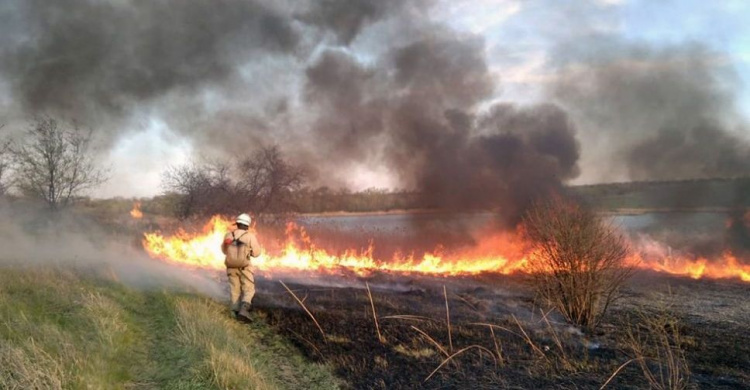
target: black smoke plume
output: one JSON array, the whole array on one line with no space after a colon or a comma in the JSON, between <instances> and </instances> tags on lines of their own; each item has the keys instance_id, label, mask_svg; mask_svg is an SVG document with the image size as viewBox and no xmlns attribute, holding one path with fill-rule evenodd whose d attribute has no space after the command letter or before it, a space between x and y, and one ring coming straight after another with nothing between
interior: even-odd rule
<instances>
[{"instance_id":1,"label":"black smoke plume","mask_svg":"<svg viewBox=\"0 0 750 390\"><path fill-rule=\"evenodd\" d=\"M566 113L557 106L546 104L524 107L501 103L482 111L478 107L492 95L495 85L483 56L484 42L479 38L444 31L384 53L375 67L362 66L351 56L339 51L327 51L307 70L306 97L318 114L314 129L318 138L328 140L324 146L327 158L376 158L389 166L407 187L418 189L426 206L449 210L492 209L500 211L507 223L515 223L532 199L560 188L563 182L577 176L579 149L574 127Z\"/></svg>"}]
</instances>

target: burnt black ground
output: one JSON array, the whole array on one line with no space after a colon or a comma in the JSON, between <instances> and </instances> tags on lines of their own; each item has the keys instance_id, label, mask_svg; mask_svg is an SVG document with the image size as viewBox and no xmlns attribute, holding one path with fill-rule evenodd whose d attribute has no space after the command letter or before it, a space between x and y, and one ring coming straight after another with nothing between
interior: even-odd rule
<instances>
[{"instance_id":1,"label":"burnt black ground","mask_svg":"<svg viewBox=\"0 0 750 390\"><path fill-rule=\"evenodd\" d=\"M547 315L548 325L522 276L439 277L378 275L362 278L356 276L258 279L255 320L267 322L292 341L310 359L328 364L353 389L429 388L524 389L532 388L598 389L620 365L630 359L621 342L628 324L639 314L668 310L680 319L683 335L689 341L685 347L692 374L691 380L695 387L714 389L750 389L750 304L747 300L750 284L737 281L704 281L641 273L632 279L600 328L593 334L583 334L552 311ZM638 366L631 363L611 382L609 388L635 389L648 387ZM459 355L426 380L445 358L437 346L420 333L418 329L427 334L449 354L470 346L480 346L494 352L501 348L503 362L495 362L490 354L475 347ZM324 332L324 337L308 315L278 281L283 280L305 304L319 322ZM369 283L385 343L378 340L365 282ZM447 289L451 326L451 338L449 342L443 286ZM487 323L495 324L496 347L489 329ZM523 331L528 334L538 352L523 337ZM403 315L420 316L416 318L388 318ZM563 348L558 347L555 338L560 340Z\"/></svg>"}]
</instances>

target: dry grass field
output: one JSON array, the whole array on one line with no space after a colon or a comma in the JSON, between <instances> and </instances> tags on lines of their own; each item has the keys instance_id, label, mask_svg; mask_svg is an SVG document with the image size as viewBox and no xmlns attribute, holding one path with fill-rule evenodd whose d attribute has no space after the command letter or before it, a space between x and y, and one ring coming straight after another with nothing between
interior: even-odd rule
<instances>
[{"instance_id":1,"label":"dry grass field","mask_svg":"<svg viewBox=\"0 0 750 390\"><path fill-rule=\"evenodd\" d=\"M285 340L262 323L247 326L230 318L224 305L192 293L161 290L138 291L103 277L51 268L43 269L2 268L0 272L0 389L281 389L328 389L338 387L338 382L324 366L306 360Z\"/></svg>"}]
</instances>

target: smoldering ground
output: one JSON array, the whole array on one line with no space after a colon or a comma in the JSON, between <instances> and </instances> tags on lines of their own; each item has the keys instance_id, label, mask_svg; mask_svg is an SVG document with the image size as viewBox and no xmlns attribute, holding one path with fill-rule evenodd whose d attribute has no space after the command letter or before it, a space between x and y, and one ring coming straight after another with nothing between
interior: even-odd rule
<instances>
[{"instance_id":1,"label":"smoldering ground","mask_svg":"<svg viewBox=\"0 0 750 390\"><path fill-rule=\"evenodd\" d=\"M620 341L635 313L656 314L668 304L680 320L680 331L696 341L685 349L694 381L701 388L735 388L746 386L749 378L737 364L746 361L749 351L745 343L736 343L749 337L741 329L748 305L743 297L749 291L745 284L674 278L645 274L636 276L624 291L625 298L617 301L611 309L612 313L602 326L607 331L584 334L557 317L557 313L540 311L527 287L517 275L456 278L413 278L403 275L376 275L368 279L370 292L364 285L365 280L348 280L334 287L322 286L316 281L283 279L311 314L307 313L283 286L275 281L260 280L255 314L295 343L310 359L330 365L355 388L371 387L374 382L390 388L412 388L417 383L426 388L556 388L564 384L571 387L598 388L609 379L614 371L630 358ZM641 373L633 366L626 366L609 385L615 387L648 388ZM480 346L503 356L500 364L481 354L457 353L453 361L461 364L447 364L431 375L446 358L439 349L459 351L470 346ZM555 370L545 365L560 358L578 363L575 370ZM496 324L493 333L486 324ZM520 332L528 335L530 341L525 341ZM528 346L532 341L539 351Z\"/></svg>"}]
</instances>

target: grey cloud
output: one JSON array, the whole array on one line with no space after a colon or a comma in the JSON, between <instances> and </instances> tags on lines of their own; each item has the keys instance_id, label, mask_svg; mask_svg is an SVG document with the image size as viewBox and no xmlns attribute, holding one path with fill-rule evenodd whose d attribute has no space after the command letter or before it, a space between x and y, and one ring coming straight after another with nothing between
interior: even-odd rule
<instances>
[{"instance_id":1,"label":"grey cloud","mask_svg":"<svg viewBox=\"0 0 750 390\"><path fill-rule=\"evenodd\" d=\"M226 0L202 0L186 2L173 0L153 1L132 0L128 1L61 0L52 1L31 0L14 2L14 9L6 10L22 20L22 27L15 28L2 46L3 59L0 65L4 76L11 81L14 94L29 112L63 113L84 121L98 115L121 115L134 102L155 97L177 88L189 90L223 79L234 72L237 65L256 50L284 52L294 50L299 38L289 19L277 11L258 1Z\"/></svg>"},{"instance_id":2,"label":"grey cloud","mask_svg":"<svg viewBox=\"0 0 750 390\"><path fill-rule=\"evenodd\" d=\"M737 113L735 90L736 79L725 59L701 45L684 45L666 48L655 48L643 44L622 42L614 39L604 39L582 48L578 45L567 52L562 75L552 88L552 95L572 112L591 146L589 151L604 164L613 166L633 180L665 180L713 177L731 177L750 174L750 144L741 134L747 134L747 124Z\"/></svg>"}]
</instances>

